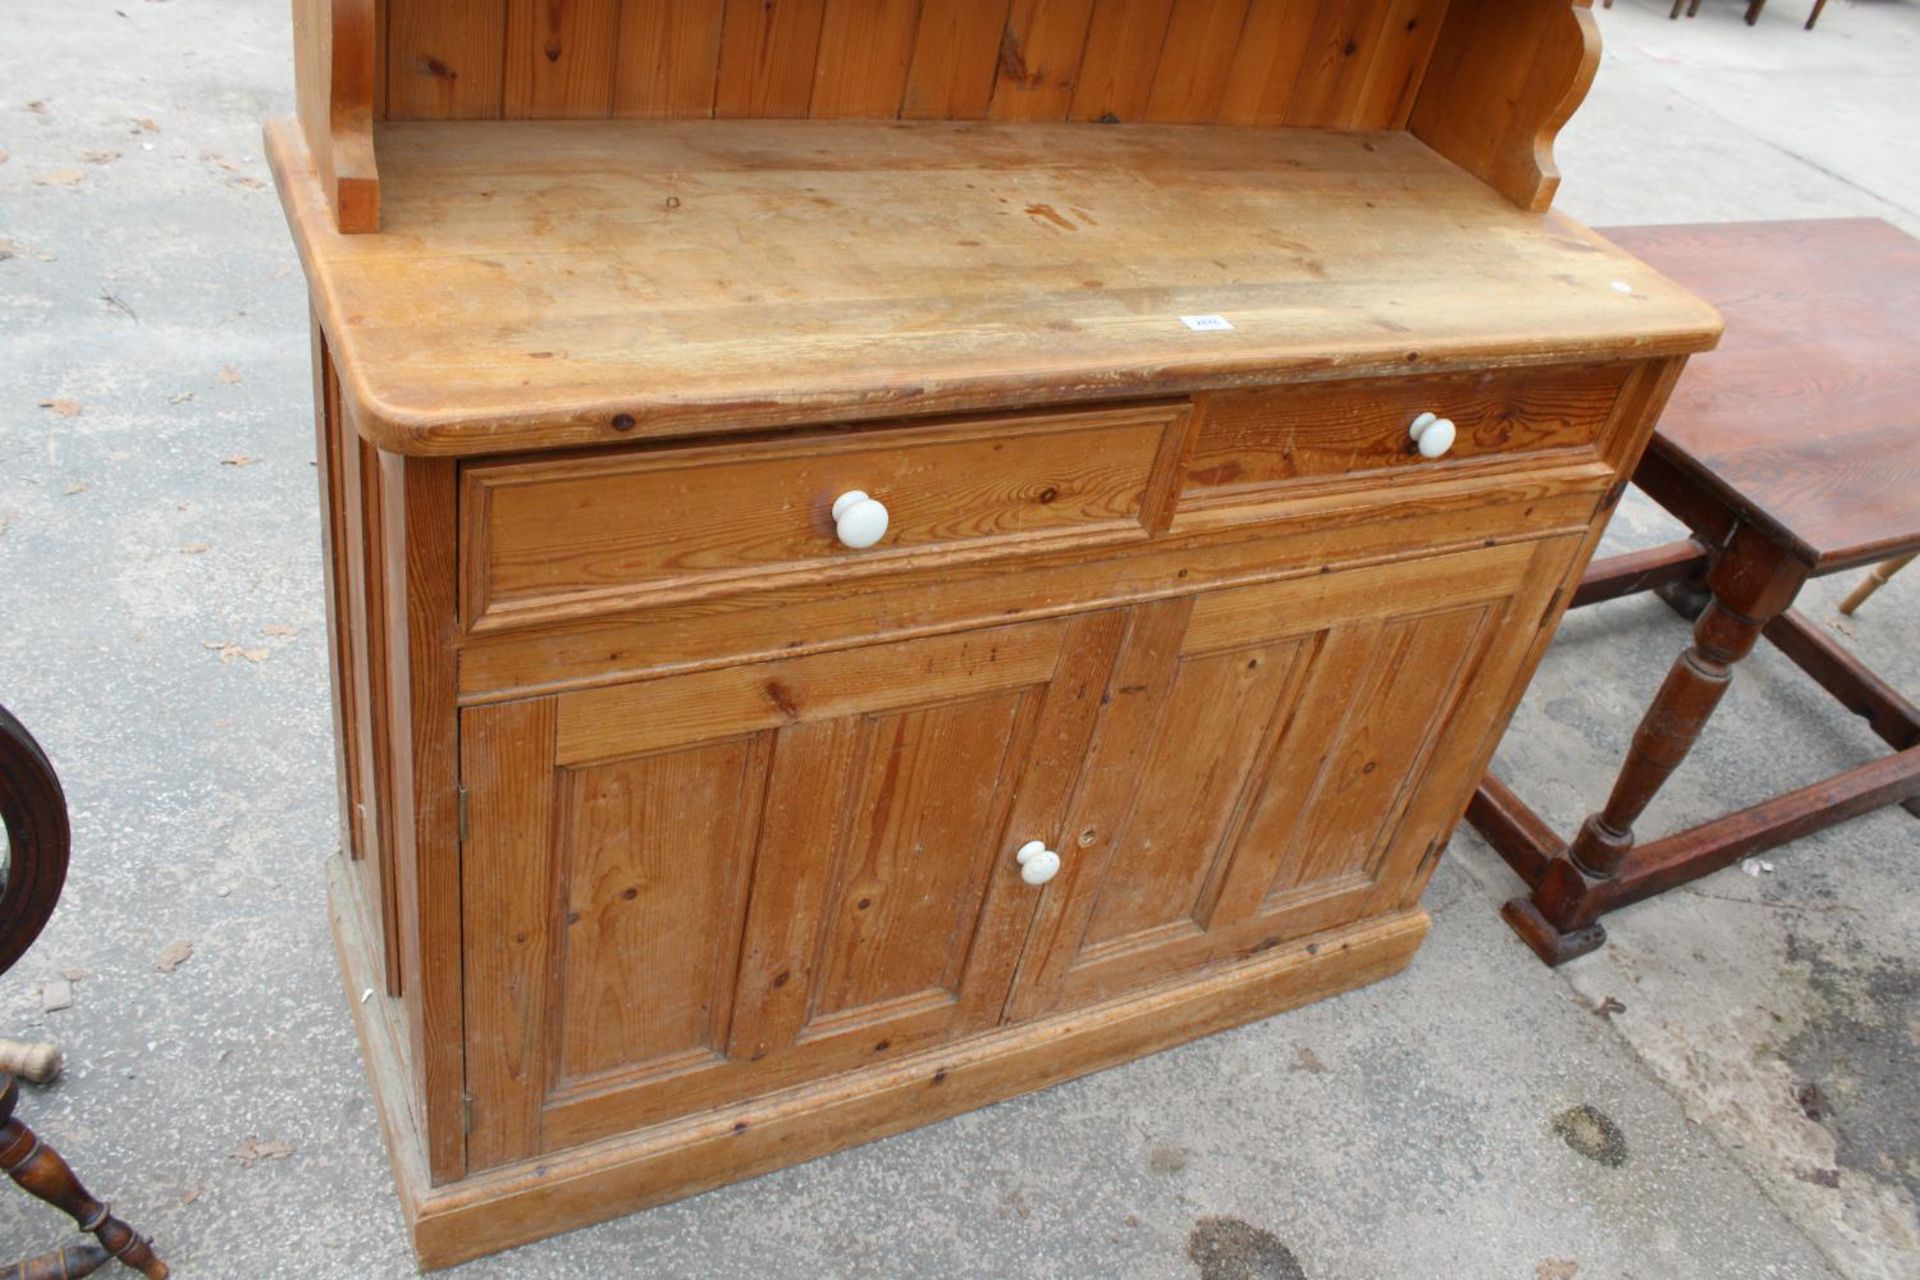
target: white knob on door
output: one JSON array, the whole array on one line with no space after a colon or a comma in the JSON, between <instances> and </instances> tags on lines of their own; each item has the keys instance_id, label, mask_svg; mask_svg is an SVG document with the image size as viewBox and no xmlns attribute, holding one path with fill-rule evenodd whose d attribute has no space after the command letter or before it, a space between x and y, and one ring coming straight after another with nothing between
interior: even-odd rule
<instances>
[{"instance_id":1,"label":"white knob on door","mask_svg":"<svg viewBox=\"0 0 1920 1280\"><path fill-rule=\"evenodd\" d=\"M885 506L861 490L853 490L842 494L834 502L832 512L839 541L848 548L862 549L873 546L886 534L889 524L889 514Z\"/></svg>"},{"instance_id":2,"label":"white knob on door","mask_svg":"<svg viewBox=\"0 0 1920 1280\"><path fill-rule=\"evenodd\" d=\"M1035 840L1027 843L1016 854L1016 859L1021 869L1021 878L1027 884L1037 886L1044 885L1054 878L1061 866L1061 859L1057 853L1047 848L1043 841Z\"/></svg>"},{"instance_id":3,"label":"white knob on door","mask_svg":"<svg viewBox=\"0 0 1920 1280\"><path fill-rule=\"evenodd\" d=\"M1456 425L1450 420L1427 411L1419 415L1410 426L1410 434L1421 456L1431 459L1443 456L1451 450L1456 440L1457 433Z\"/></svg>"}]
</instances>

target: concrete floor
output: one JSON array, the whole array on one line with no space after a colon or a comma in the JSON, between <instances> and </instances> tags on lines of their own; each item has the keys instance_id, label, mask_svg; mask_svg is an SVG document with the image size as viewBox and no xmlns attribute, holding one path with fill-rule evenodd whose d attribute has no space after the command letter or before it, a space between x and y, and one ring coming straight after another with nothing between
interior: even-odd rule
<instances>
[{"instance_id":1,"label":"concrete floor","mask_svg":"<svg viewBox=\"0 0 1920 1280\"><path fill-rule=\"evenodd\" d=\"M63 772L75 815L75 863L59 916L31 955L0 982L0 1029L62 1040L73 1065L56 1088L28 1092L21 1111L191 1275L405 1277L412 1269L325 933L320 862L335 846L302 286L257 143L259 120L292 109L287 7L262 0L6 0L0 32L0 696L40 737ZM1429 892L1435 934L1409 973L1396 981L971 1116L461 1269L461 1277L692 1276L1433 1277L1920 1277L1920 824L1892 810L1790 847L1758 878L1735 869L1614 917L1609 949L1553 974L1537 964L1494 916L1514 880L1465 832ZM1563 208L1595 224L1873 213L1920 234L1920 7L1835 0L1814 35L1799 30L1805 0L1782 0L1750 31L1731 0L1669 25L1665 0L1623 0L1599 17L1610 43L1595 94L1562 141ZM1501 752L1502 772L1566 827L1598 800L1628 731L1686 631L1660 604L1609 604L1571 620ZM1765 650L1746 666L1709 737L1657 806L1647 829L1701 818L1874 754L1869 736ZM1920 570L1842 630L1867 660L1909 691L1920 691ZM54 1244L63 1225L24 1196L0 1193L0 1257ZM1579 1155L1554 1131L1554 1117L1582 1105L1604 1114L1624 1139L1617 1166ZM1616 547L1649 546L1672 528L1637 496L1615 524ZM1843 581L1813 585L1802 604L1830 624ZM43 987L71 979L73 1007L44 1012ZM1831 1104L1816 1121L1795 1100L1811 1081ZM193 956L164 974L155 959L182 940Z\"/></svg>"}]
</instances>

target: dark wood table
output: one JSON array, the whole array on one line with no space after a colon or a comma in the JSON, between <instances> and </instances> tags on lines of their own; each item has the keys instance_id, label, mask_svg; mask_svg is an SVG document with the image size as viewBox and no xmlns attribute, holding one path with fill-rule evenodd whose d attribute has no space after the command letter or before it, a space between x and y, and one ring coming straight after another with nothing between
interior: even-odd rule
<instances>
[{"instance_id":1,"label":"dark wood table","mask_svg":"<svg viewBox=\"0 0 1920 1280\"><path fill-rule=\"evenodd\" d=\"M1920 812L1920 710L1791 608L1804 582L1920 549L1920 242L1876 219L1630 228L1607 231L1606 236L1720 307L1728 324L1721 348L1689 365L1633 481L1690 529L1693 537L1667 546L1595 562L1583 579L1573 607L1653 589L1696 623L1693 644L1677 659L1643 719L1605 806L1566 843L1491 773L1483 782L1466 816L1533 889L1505 906L1503 916L1549 965L1589 952L1606 940L1600 916L1763 850L1890 803ZM1633 825L1694 744L1731 680L1732 669L1763 636L1867 724L1895 753L1693 829L1637 846Z\"/></svg>"}]
</instances>

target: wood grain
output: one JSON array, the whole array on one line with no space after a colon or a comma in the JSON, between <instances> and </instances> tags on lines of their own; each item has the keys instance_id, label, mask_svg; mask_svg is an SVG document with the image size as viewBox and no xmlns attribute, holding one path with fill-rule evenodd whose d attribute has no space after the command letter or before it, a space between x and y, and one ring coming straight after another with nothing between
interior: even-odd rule
<instances>
[{"instance_id":1,"label":"wood grain","mask_svg":"<svg viewBox=\"0 0 1920 1280\"><path fill-rule=\"evenodd\" d=\"M1082 941L1083 952L1098 955L1160 930L1197 931L1202 927L1202 896L1220 860L1254 768L1261 762L1263 741L1304 665L1309 642L1296 639L1229 652L1180 657L1160 718L1152 752L1140 774L1141 794L1099 887L1092 915Z\"/></svg>"},{"instance_id":2,"label":"wood grain","mask_svg":"<svg viewBox=\"0 0 1920 1280\"><path fill-rule=\"evenodd\" d=\"M1920 285L1920 242L1880 220L1857 219L1615 229L1612 238L1717 305L1728 319L1722 349L1691 364L1669 403L1651 450L1689 482L1762 528L1822 573L1882 560L1920 543L1920 518L1913 495L1920 491L1920 439L1912 429L1914 396L1920 389L1920 313L1910 302ZM1770 264L1763 278L1752 271L1756 260Z\"/></svg>"},{"instance_id":3,"label":"wood grain","mask_svg":"<svg viewBox=\"0 0 1920 1280\"><path fill-rule=\"evenodd\" d=\"M352 563L345 470L346 450L353 439L340 411L338 379L324 333L316 318L310 321L311 365L314 381L315 451L316 477L320 488L322 572L325 592L329 677L340 811L339 830L348 862L364 861L367 853L361 818L360 725L366 711L358 699L351 583Z\"/></svg>"},{"instance_id":4,"label":"wood grain","mask_svg":"<svg viewBox=\"0 0 1920 1280\"><path fill-rule=\"evenodd\" d=\"M815 78L815 68L827 0L726 0L714 115L732 118L779 118L807 116Z\"/></svg>"},{"instance_id":5,"label":"wood grain","mask_svg":"<svg viewBox=\"0 0 1920 1280\"><path fill-rule=\"evenodd\" d=\"M1218 114L1220 122L1241 125L1278 125L1286 123L1296 89L1305 66L1320 0L1251 0L1228 72Z\"/></svg>"},{"instance_id":6,"label":"wood grain","mask_svg":"<svg viewBox=\"0 0 1920 1280\"><path fill-rule=\"evenodd\" d=\"M763 444L744 457L729 445L470 467L464 472L465 578L472 626L484 628L529 612L544 618L570 598L591 602L600 610L671 598L682 588L732 578L768 578L799 573L865 574L955 548L1029 551L1052 536L1103 534L1109 539L1141 536L1144 500L1169 435L1178 436L1186 421L1182 406L1167 406L833 435L805 434ZM887 505L888 532L876 547L856 552L839 545L831 505L840 494L858 489Z\"/></svg>"},{"instance_id":7,"label":"wood grain","mask_svg":"<svg viewBox=\"0 0 1920 1280\"><path fill-rule=\"evenodd\" d=\"M996 80L1000 48L1010 7L1008 0L922 0L909 75L898 113L905 119L981 119L987 115Z\"/></svg>"},{"instance_id":8,"label":"wood grain","mask_svg":"<svg viewBox=\"0 0 1920 1280\"><path fill-rule=\"evenodd\" d=\"M763 744L737 737L566 772L555 782L561 811L557 856L565 901L558 961L553 1087L616 1069L642 1068L687 1054L698 1062L724 1050L733 1003L732 990L768 758ZM644 974L644 997L635 989Z\"/></svg>"},{"instance_id":9,"label":"wood grain","mask_svg":"<svg viewBox=\"0 0 1920 1280\"><path fill-rule=\"evenodd\" d=\"M394 120L493 119L500 116L504 99L506 10L504 0L436 0L432 3L389 0L387 35L387 117Z\"/></svg>"},{"instance_id":10,"label":"wood grain","mask_svg":"<svg viewBox=\"0 0 1920 1280\"><path fill-rule=\"evenodd\" d=\"M671 747L709 738L836 718L862 708L872 712L953 698L968 698L997 688L1045 682L1055 669L1060 641L1060 623L1044 622L982 633L964 632L883 648L867 648L680 676L666 682L622 685L564 695L560 703L557 760L570 765ZM880 679L910 676L911 682Z\"/></svg>"},{"instance_id":11,"label":"wood grain","mask_svg":"<svg viewBox=\"0 0 1920 1280\"><path fill-rule=\"evenodd\" d=\"M468 791L470 834L459 851L463 894L466 1094L473 1099L473 1129L465 1137L467 1167L478 1171L540 1150L541 1106L546 1090L549 971L555 915L552 897L555 881L550 835L554 809L554 703L543 699L467 711L461 718L461 774Z\"/></svg>"},{"instance_id":12,"label":"wood grain","mask_svg":"<svg viewBox=\"0 0 1920 1280\"><path fill-rule=\"evenodd\" d=\"M1293 124L1354 129L1405 128L1447 14L1449 0L468 0L451 23L429 0L389 0L394 50L367 50L382 77L377 92L360 93L343 79L335 103L360 105L355 132L369 167L373 159L366 106L380 118L598 117L608 115L672 118L718 114L729 117L1087 120ZM1552 79L1566 70L1557 60L1526 91L1526 110L1554 108ZM358 66L362 45L387 34L355 14L349 47ZM374 0L300 0L305 9L370 10ZM484 46L505 10L504 47L487 54ZM325 46L316 33L300 41L303 57ZM1530 26L1508 48L1540 34ZM1455 45L1486 38L1478 28ZM1451 53L1442 72L1458 74Z\"/></svg>"},{"instance_id":13,"label":"wood grain","mask_svg":"<svg viewBox=\"0 0 1920 1280\"><path fill-rule=\"evenodd\" d=\"M1023 405L1195 391L1308 377L1684 352L1712 344L1718 317L1684 292L1567 221L1521 213L1407 135L1126 126L728 122L505 122L483 131L442 124L391 125L382 133L387 235L334 236L311 177L273 150L355 421L386 448L426 452L502 451ZM1233 332L1192 333L1180 316L1225 314ZM1366 220L1350 216L1355 200L1374 203Z\"/></svg>"},{"instance_id":14,"label":"wood grain","mask_svg":"<svg viewBox=\"0 0 1920 1280\"><path fill-rule=\"evenodd\" d=\"M381 925L387 944L388 995L402 996L404 984L398 889L402 856L399 836L398 798L408 783L394 773L396 719L391 694L397 640L405 628L396 629L392 615L403 597L404 585L390 580L388 479L378 454L364 439L352 441L360 453L354 484L360 504L358 548L365 561L360 571L359 648L366 658L358 669L363 673L362 704L370 710L364 719L363 764L367 771L363 824L378 890Z\"/></svg>"},{"instance_id":15,"label":"wood grain","mask_svg":"<svg viewBox=\"0 0 1920 1280\"><path fill-rule=\"evenodd\" d=\"M1173 660L1194 605L1190 598L1177 598L1130 609L1125 644L1113 664L1112 675L1100 698L1099 712L1079 775L1080 782L1067 804L1063 825L1048 834L1063 866L1041 901L1008 1005L1008 1017L1017 1020L1035 1017L1052 1004L1090 918L1101 881L1139 794L1138 775L1152 748L1158 708L1164 703L1174 677Z\"/></svg>"},{"instance_id":16,"label":"wood grain","mask_svg":"<svg viewBox=\"0 0 1920 1280\"><path fill-rule=\"evenodd\" d=\"M1366 115L1364 98L1371 62L1378 47L1384 43L1383 32L1390 8L1390 0L1354 0L1350 3L1321 3L1315 24L1307 39L1306 54L1287 110L1287 123L1300 128L1355 128Z\"/></svg>"},{"instance_id":17,"label":"wood grain","mask_svg":"<svg viewBox=\"0 0 1920 1280\"><path fill-rule=\"evenodd\" d=\"M743 658L822 651L850 643L903 640L955 627L1060 615L1113 603L1139 602L1211 586L1312 576L1331 563L1378 561L1420 550L1432 552L1526 539L1585 527L1613 473L1594 462L1499 476L1451 474L1371 492L1342 483L1327 491L1294 490L1271 501L1184 509L1168 538L1131 550L1080 548L1029 555L1020 568L1030 593L1009 600L1004 562L960 559L867 579L802 582L602 617L590 614L469 637L460 654L460 689L469 702L722 664Z\"/></svg>"},{"instance_id":18,"label":"wood grain","mask_svg":"<svg viewBox=\"0 0 1920 1280\"><path fill-rule=\"evenodd\" d=\"M539 1145L552 1151L982 1032L997 1024L1038 895L1019 880L1012 847L1059 818L1125 626L1117 614L939 638L943 666L921 662L937 644L892 646L714 672L788 705L777 719L734 719L709 675L683 676L617 690L505 704L527 724L474 715L465 723L473 813L497 824L510 807L516 844L561 905L530 904L531 880L509 886L517 905L501 925L528 941L505 948L512 971L500 1002L473 1015L488 1032L541 1041L498 1051L485 1079L506 1103L503 1119L475 1118L526 1142L537 1108ZM494 877L493 845L467 858L467 874ZM500 910L491 884L474 884L470 900ZM536 1002L520 985L543 978L550 987ZM635 974L663 993L635 1000ZM552 794L530 806L522 789L538 786ZM581 751L582 715L598 737ZM530 923L543 914L556 922L541 934Z\"/></svg>"},{"instance_id":19,"label":"wood grain","mask_svg":"<svg viewBox=\"0 0 1920 1280\"><path fill-rule=\"evenodd\" d=\"M721 43L723 10L718 4L692 5L682 0L621 0L617 63L613 91L612 114L621 117L666 118L698 118L712 115L716 90Z\"/></svg>"},{"instance_id":20,"label":"wood grain","mask_svg":"<svg viewBox=\"0 0 1920 1280\"><path fill-rule=\"evenodd\" d=\"M454 642L458 628L454 465L449 460L407 458L382 452L384 534L389 666L390 727L396 892L407 1019L416 1096L428 1138L428 1166L436 1182L464 1174L461 956L463 943L458 796L460 776Z\"/></svg>"},{"instance_id":21,"label":"wood grain","mask_svg":"<svg viewBox=\"0 0 1920 1280\"><path fill-rule=\"evenodd\" d=\"M817 118L874 117L885 118L899 115L919 20L918 0L826 0L808 113Z\"/></svg>"},{"instance_id":22,"label":"wood grain","mask_svg":"<svg viewBox=\"0 0 1920 1280\"><path fill-rule=\"evenodd\" d=\"M1214 394L1187 465L1183 501L1213 501L1299 480L1340 475L1364 476L1379 469L1455 465L1481 459L1575 450L1597 457L1594 446L1633 365L1610 364L1548 370L1507 370L1470 375L1308 384L1279 391ZM1457 441L1444 459L1430 460L1419 455L1409 434L1410 423L1422 412L1436 412L1457 424Z\"/></svg>"},{"instance_id":23,"label":"wood grain","mask_svg":"<svg viewBox=\"0 0 1920 1280\"><path fill-rule=\"evenodd\" d=\"M1355 112L1349 117L1356 128L1405 129L1445 20L1451 0L1392 0L1366 73Z\"/></svg>"},{"instance_id":24,"label":"wood grain","mask_svg":"<svg viewBox=\"0 0 1920 1280\"><path fill-rule=\"evenodd\" d=\"M1522 208L1543 211L1550 206L1560 180L1552 156L1553 140L1584 98L1600 61L1600 39L1587 0L1453 0L1407 123L1416 136Z\"/></svg>"},{"instance_id":25,"label":"wood grain","mask_svg":"<svg viewBox=\"0 0 1920 1280\"><path fill-rule=\"evenodd\" d=\"M379 102L379 16L375 0L297 0L293 7L297 112L306 144L339 230L345 235L379 230L379 182L372 129L376 113L384 114L384 102Z\"/></svg>"},{"instance_id":26,"label":"wood grain","mask_svg":"<svg viewBox=\"0 0 1920 1280\"><path fill-rule=\"evenodd\" d=\"M1171 10L1145 113L1147 120L1171 122L1199 122L1217 119L1228 90L1230 73L1249 13L1249 0L1175 0Z\"/></svg>"},{"instance_id":27,"label":"wood grain","mask_svg":"<svg viewBox=\"0 0 1920 1280\"><path fill-rule=\"evenodd\" d=\"M1003 855L1002 827L1022 760L1008 751L1026 736L1015 732L1026 694L1002 690L991 695L913 708L869 721L867 758L847 794L850 817L824 914L813 992L812 1021L846 1021L849 1014L867 1014L874 1006L922 995L943 1001L957 998L989 875Z\"/></svg>"},{"instance_id":28,"label":"wood grain","mask_svg":"<svg viewBox=\"0 0 1920 1280\"><path fill-rule=\"evenodd\" d=\"M1424 783L1450 734L1478 744L1492 722L1511 711L1498 697L1526 645L1508 646L1497 665L1486 660L1508 601L1560 580L1574 539L1561 538L1557 555L1544 559L1529 545L1331 575L1335 596L1314 599L1314 582L1205 594L1175 613L1159 605L1138 615L1152 631L1135 640L1116 675L1068 826L1070 862L1039 918L1015 1004L1016 1016L1109 998L1177 971L1339 925L1374 908L1389 859L1414 839L1431 841L1434 825L1410 826L1409 807L1433 789ZM1440 811L1455 821L1475 778L1447 762ZM1402 588L1421 569L1426 576L1415 591ZM1414 864L1400 862L1395 875L1414 875Z\"/></svg>"},{"instance_id":29,"label":"wood grain","mask_svg":"<svg viewBox=\"0 0 1920 1280\"><path fill-rule=\"evenodd\" d=\"M997 75L989 110L992 118L1005 120L1064 121L1073 102L1094 9L1094 0L1012 0L997 56Z\"/></svg>"},{"instance_id":30,"label":"wood grain","mask_svg":"<svg viewBox=\"0 0 1920 1280\"><path fill-rule=\"evenodd\" d=\"M1096 0L1068 113L1070 119L1112 123L1143 120L1146 114L1174 0Z\"/></svg>"},{"instance_id":31,"label":"wood grain","mask_svg":"<svg viewBox=\"0 0 1920 1280\"><path fill-rule=\"evenodd\" d=\"M611 112L614 90L614 61L620 22L620 0L507 0L506 65L502 114L508 118L570 118L607 116Z\"/></svg>"}]
</instances>

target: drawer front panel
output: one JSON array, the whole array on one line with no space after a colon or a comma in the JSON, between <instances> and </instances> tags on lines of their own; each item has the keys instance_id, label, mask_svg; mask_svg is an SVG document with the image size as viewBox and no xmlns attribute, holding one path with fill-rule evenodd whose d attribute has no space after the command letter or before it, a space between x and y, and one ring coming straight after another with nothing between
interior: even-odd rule
<instances>
[{"instance_id":1,"label":"drawer front panel","mask_svg":"<svg viewBox=\"0 0 1920 1280\"><path fill-rule=\"evenodd\" d=\"M947 628L1047 616L1180 594L1215 586L1318 574L1325 568L1574 532L1586 528L1614 473L1596 460L1494 478L1428 472L1422 482L1333 493L1302 493L1264 504L1244 502L1185 511L1168 536L1088 554L1077 549L1022 558L1016 566L989 562L923 565L898 574L847 582L802 581L779 589L720 600L693 600L611 616L584 617L555 626L498 630L466 638L459 657L459 687L464 701L489 701L532 692L930 633Z\"/></svg>"},{"instance_id":2,"label":"drawer front panel","mask_svg":"<svg viewBox=\"0 0 1920 1280\"><path fill-rule=\"evenodd\" d=\"M1630 366L1614 364L1486 371L1466 374L1307 384L1211 396L1185 474L1183 505L1235 500L1273 487L1350 475L1377 482L1370 474L1385 469L1433 468L1466 462L1541 461L1537 454L1593 448L1630 372ZM1410 433L1412 422L1423 413L1434 413L1453 422L1457 434L1451 449L1436 459L1421 456Z\"/></svg>"},{"instance_id":3,"label":"drawer front panel","mask_svg":"<svg viewBox=\"0 0 1920 1280\"><path fill-rule=\"evenodd\" d=\"M1161 488L1170 492L1178 432L1189 413L1183 404L848 432L825 432L756 443L658 449L560 460L476 464L465 468L462 507L465 613L477 628L663 601L717 588L746 587L797 575L832 578L897 568L928 552L992 554L1080 540L1140 538L1154 515L1156 462L1166 474ZM850 549L837 537L833 508L836 496L862 490L887 508L887 532L869 549Z\"/></svg>"}]
</instances>

